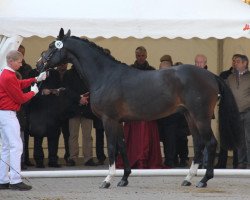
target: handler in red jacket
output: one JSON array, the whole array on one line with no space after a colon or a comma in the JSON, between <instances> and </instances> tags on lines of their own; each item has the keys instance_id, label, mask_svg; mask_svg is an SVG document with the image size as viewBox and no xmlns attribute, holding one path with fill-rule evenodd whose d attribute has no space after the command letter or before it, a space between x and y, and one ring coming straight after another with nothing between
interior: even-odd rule
<instances>
[{"instance_id":1,"label":"handler in red jacket","mask_svg":"<svg viewBox=\"0 0 250 200\"><path fill-rule=\"evenodd\" d=\"M2 148L0 162L0 189L30 190L32 187L23 183L20 175L21 169L21 155L23 150L23 146L22 141L20 135L20 127L19 122L16 116L16 112L20 109L21 104L25 103L33 97L38 93L38 89L36 85L32 86L30 92L23 93L22 89L29 87L33 82L41 81L46 79L46 73L41 73L38 77L29 79L19 80L17 78L15 72L17 70L22 66L22 62L23 56L20 52L16 51L10 51L6 57L7 63L7 67L4 67L2 72L0 76L0 132L2 140ZM7 175L10 169L10 176Z\"/></svg>"}]
</instances>

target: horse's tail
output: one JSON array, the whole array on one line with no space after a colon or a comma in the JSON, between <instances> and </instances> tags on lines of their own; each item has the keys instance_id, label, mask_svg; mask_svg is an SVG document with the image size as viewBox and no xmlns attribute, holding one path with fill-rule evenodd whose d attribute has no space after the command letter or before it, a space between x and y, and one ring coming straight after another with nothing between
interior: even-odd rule
<instances>
[{"instance_id":1,"label":"horse's tail","mask_svg":"<svg viewBox=\"0 0 250 200\"><path fill-rule=\"evenodd\" d=\"M216 75L216 79L218 83L220 92L219 114L219 125L220 139L221 147L227 149L234 149L240 146L240 143L242 135L242 131L240 131L240 116L237 104L236 103L235 99L231 90L228 86L224 81L224 80L217 76Z\"/></svg>"}]
</instances>

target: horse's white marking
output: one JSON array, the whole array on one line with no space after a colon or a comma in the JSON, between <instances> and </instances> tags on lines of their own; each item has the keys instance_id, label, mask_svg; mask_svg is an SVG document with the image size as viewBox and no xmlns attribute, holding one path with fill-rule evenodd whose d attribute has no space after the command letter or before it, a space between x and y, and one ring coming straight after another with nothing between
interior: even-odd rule
<instances>
[{"instance_id":1,"label":"horse's white marking","mask_svg":"<svg viewBox=\"0 0 250 200\"><path fill-rule=\"evenodd\" d=\"M105 179L104 181L106 182L110 182L111 180L114 176L116 171L115 162L114 163L114 164L110 166L109 167L109 174Z\"/></svg>"},{"instance_id":2,"label":"horse's white marking","mask_svg":"<svg viewBox=\"0 0 250 200\"><path fill-rule=\"evenodd\" d=\"M185 180L190 182L192 178L196 175L197 175L197 171L199 166L199 164L194 164L193 160L192 163L192 165L191 166L188 174L185 179Z\"/></svg>"},{"instance_id":3,"label":"horse's white marking","mask_svg":"<svg viewBox=\"0 0 250 200\"><path fill-rule=\"evenodd\" d=\"M55 42L55 46L57 49L61 49L63 46L63 42L61 41L57 41Z\"/></svg>"}]
</instances>

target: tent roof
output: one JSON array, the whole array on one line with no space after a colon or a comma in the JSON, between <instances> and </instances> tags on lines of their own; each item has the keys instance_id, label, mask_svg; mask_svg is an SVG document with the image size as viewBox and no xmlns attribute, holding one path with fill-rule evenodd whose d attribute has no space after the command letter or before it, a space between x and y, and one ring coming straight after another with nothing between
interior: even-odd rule
<instances>
[{"instance_id":1,"label":"tent roof","mask_svg":"<svg viewBox=\"0 0 250 200\"><path fill-rule=\"evenodd\" d=\"M244 3L240 0L209 0L205 1L199 0L136 0L106 0L102 1L98 0L92 0L88 1L84 0L45 0L41 1L29 0L19 1L21 0L4 0L0 2L0 35L10 36L19 35L24 37L37 36L43 37L50 36L56 36L62 26L65 30L70 29L75 36L86 36L90 38L94 38L100 36L107 38L115 36L120 38L133 37L140 38L147 37L158 38L162 37L173 38L179 37L186 38L198 37L203 39L211 37L220 38L230 37L234 38L245 37L250 38L250 31L243 31L243 27L247 24L250 24L250 6Z\"/></svg>"}]
</instances>

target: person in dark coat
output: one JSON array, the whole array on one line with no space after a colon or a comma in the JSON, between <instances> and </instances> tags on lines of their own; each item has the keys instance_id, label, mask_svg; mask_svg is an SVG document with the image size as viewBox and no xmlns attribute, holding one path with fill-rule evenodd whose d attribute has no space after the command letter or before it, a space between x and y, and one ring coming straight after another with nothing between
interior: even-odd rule
<instances>
[{"instance_id":1,"label":"person in dark coat","mask_svg":"<svg viewBox=\"0 0 250 200\"><path fill-rule=\"evenodd\" d=\"M80 125L82 130L82 151L84 158L84 165L89 166L95 166L98 164L93 161L93 142L91 134L93 114L91 110L90 104L82 104L82 98L86 95L88 95L88 90L85 82L81 79L73 65L68 71L64 73L63 83L66 89L65 91L68 93L67 96L69 98L70 106L67 108L66 115L69 119L69 130L70 134L69 139L69 151L70 155L67 162L67 166L75 166L77 160L79 156L79 142L78 144L79 131Z\"/></svg>"},{"instance_id":2,"label":"person in dark coat","mask_svg":"<svg viewBox=\"0 0 250 200\"><path fill-rule=\"evenodd\" d=\"M163 143L164 153L165 157L164 164L166 168L182 167L186 167L187 166L188 156L188 138L187 140L188 132L188 128L189 127L185 126L186 120L183 114L178 112L167 117L159 119L158 122L158 127L160 135L161 140Z\"/></svg>"},{"instance_id":3,"label":"person in dark coat","mask_svg":"<svg viewBox=\"0 0 250 200\"><path fill-rule=\"evenodd\" d=\"M28 102L24 104L23 104L18 115L21 122L22 122L21 124L20 122L23 135L23 152L21 160L21 168L23 169L27 169L27 166L34 166L34 164L30 161L29 156L29 137L30 137L28 129L28 124L27 109L29 102ZM25 79L30 78L29 75L32 68L29 64L26 63L24 58L23 58L22 62L22 66L16 71L21 74L21 79ZM22 45L20 45L18 49L19 53L20 51L25 57L25 47ZM29 88L27 88L22 91L27 92L29 91Z\"/></svg>"},{"instance_id":4,"label":"person in dark coat","mask_svg":"<svg viewBox=\"0 0 250 200\"><path fill-rule=\"evenodd\" d=\"M159 133L160 134L160 138L163 144L164 154L165 157L164 164L166 168L181 167L185 167L189 164L187 164L188 158L188 138L187 140L188 130L187 123L183 113L178 112L166 117L157 120ZM172 56L168 55L163 55L160 59L160 67L159 65L160 70L168 68L173 66Z\"/></svg>"},{"instance_id":5,"label":"person in dark coat","mask_svg":"<svg viewBox=\"0 0 250 200\"><path fill-rule=\"evenodd\" d=\"M62 133L64 141L64 150L65 148L64 159L67 164L69 157L70 153L69 152L69 134L70 136L69 127L69 118L65 116L66 108L69 104L69 103L67 100L67 94L65 91L65 87L63 81L64 74L66 73L68 64L63 64L57 67L57 69L60 75L60 83L61 91L59 94L59 102L61 109L60 121L59 130L59 134L61 134Z\"/></svg>"},{"instance_id":6,"label":"person in dark coat","mask_svg":"<svg viewBox=\"0 0 250 200\"><path fill-rule=\"evenodd\" d=\"M101 120L99 118L95 117L94 119L93 117L93 127L95 128L96 134L96 154L98 161L97 165L103 165L106 158L106 156L104 152L104 129L103 124Z\"/></svg>"},{"instance_id":7,"label":"person in dark coat","mask_svg":"<svg viewBox=\"0 0 250 200\"><path fill-rule=\"evenodd\" d=\"M53 69L49 71L49 75L46 80L39 85L40 90L36 98L33 98L29 105L29 127L30 133L34 138L34 159L36 163L37 168L45 168L44 161L44 153L42 145L44 137L47 137L48 147L48 166L57 168L62 166L58 163L58 159L57 152L58 154L59 132L60 121L59 118L61 113L59 112L60 108L58 92L58 88L60 88L60 76L58 71ZM30 76L33 77L38 76L36 75L40 73L35 69L31 71Z\"/></svg>"},{"instance_id":8,"label":"person in dark coat","mask_svg":"<svg viewBox=\"0 0 250 200\"><path fill-rule=\"evenodd\" d=\"M223 149L224 148L220 148L220 151L218 157L218 161L216 165L215 164L215 168L222 168L220 169L226 168L227 165L228 151ZM229 69L222 72L221 71L220 77L224 79L224 80L228 80L227 79L230 75L234 73L235 65L235 59L241 55L239 54L234 54L232 58L232 65ZM237 150L236 148L233 152L233 168L237 168L238 164L238 155Z\"/></svg>"}]
</instances>

